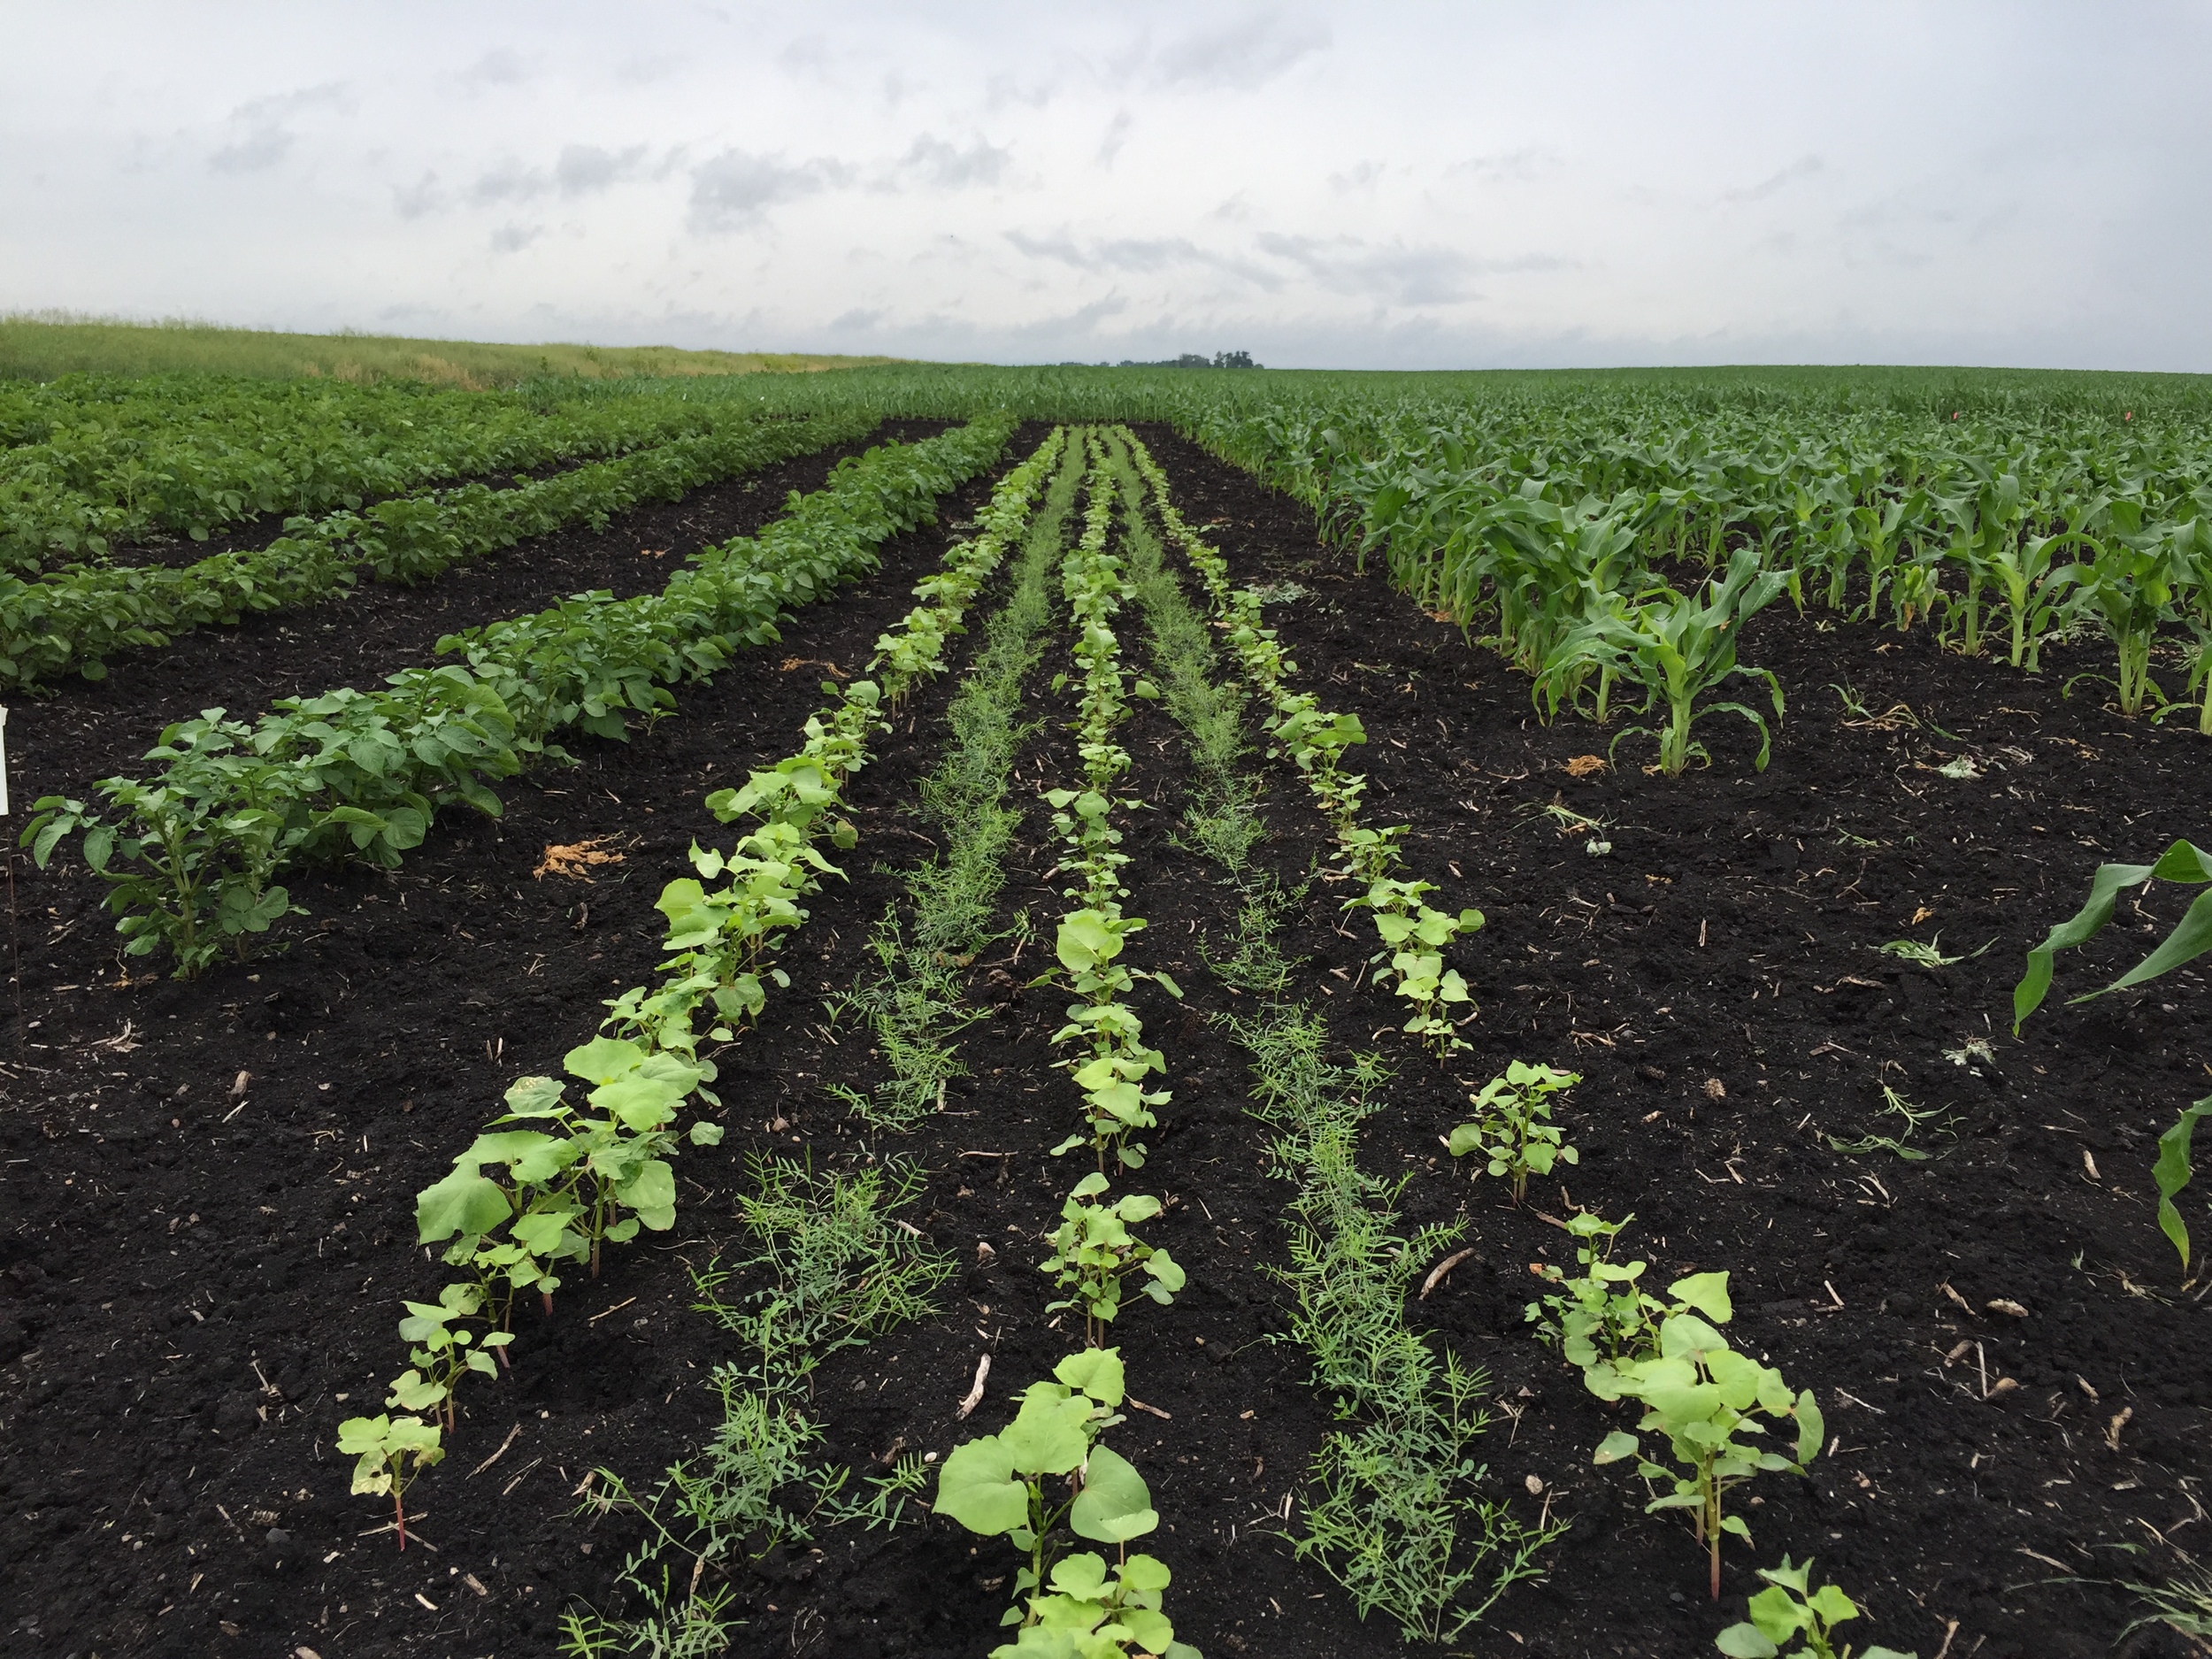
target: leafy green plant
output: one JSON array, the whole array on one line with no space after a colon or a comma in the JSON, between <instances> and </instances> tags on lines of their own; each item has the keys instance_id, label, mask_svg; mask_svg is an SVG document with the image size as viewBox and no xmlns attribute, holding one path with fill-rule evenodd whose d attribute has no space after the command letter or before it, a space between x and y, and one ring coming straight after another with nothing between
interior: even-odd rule
<instances>
[{"instance_id":1,"label":"leafy green plant","mask_svg":"<svg viewBox=\"0 0 2212 1659\"><path fill-rule=\"evenodd\" d=\"M395 1509L394 1526L403 1551L406 1542L404 1493L418 1474L443 1459L440 1426L411 1416L346 1418L339 1426L337 1446L342 1455L357 1458L350 1490L357 1495L391 1496Z\"/></svg>"},{"instance_id":2,"label":"leafy green plant","mask_svg":"<svg viewBox=\"0 0 2212 1659\"><path fill-rule=\"evenodd\" d=\"M1716 1638L1716 1647L1731 1659L1852 1659L1853 1648L1834 1645L1834 1627L1859 1617L1861 1610L1841 1589L1832 1583L1811 1588L1812 1561L1794 1565L1786 1554L1779 1568L1757 1570L1769 1586L1748 1598L1748 1620L1727 1627ZM1913 1655L1877 1645L1866 1649L1860 1659L1915 1659ZM1798 1643L1785 1655L1784 1644Z\"/></svg>"},{"instance_id":3,"label":"leafy green plant","mask_svg":"<svg viewBox=\"0 0 2212 1659\"><path fill-rule=\"evenodd\" d=\"M1154 1248L1135 1237L1128 1228L1161 1214L1161 1201L1148 1194L1128 1194L1109 1204L1092 1202L1110 1188L1106 1175L1094 1171L1079 1182L1062 1207L1062 1224L1049 1237L1051 1253L1040 1265L1066 1296L1048 1305L1048 1312L1079 1307L1085 1315L1088 1345L1102 1346L1103 1329L1118 1313L1124 1280L1141 1269L1145 1276L1144 1294L1165 1306L1186 1284L1185 1272L1164 1248Z\"/></svg>"},{"instance_id":4,"label":"leafy green plant","mask_svg":"<svg viewBox=\"0 0 2212 1659\"><path fill-rule=\"evenodd\" d=\"M1454 1158L1475 1153L1486 1160L1488 1174L1510 1179L1514 1203L1522 1203L1530 1175L1548 1175L1557 1163L1577 1164L1578 1149L1564 1142L1563 1131L1551 1121L1550 1096L1581 1081L1580 1075L1514 1060L1504 1075L1493 1079L1470 1099L1479 1113L1473 1121L1456 1125L1446 1139L1446 1147Z\"/></svg>"},{"instance_id":5,"label":"leafy green plant","mask_svg":"<svg viewBox=\"0 0 2212 1659\"><path fill-rule=\"evenodd\" d=\"M1918 1107L1892 1087L1884 1084L1882 1114L1899 1118L1905 1126L1896 1137L1870 1134L1848 1141L1831 1134L1827 1139L1833 1150L1849 1156L1862 1156L1876 1150L1886 1150L1906 1161L1924 1161L1931 1154L1909 1144L1924 1125L1940 1118L1947 1125L1951 1116L1941 1109Z\"/></svg>"},{"instance_id":6,"label":"leafy green plant","mask_svg":"<svg viewBox=\"0 0 2212 1659\"><path fill-rule=\"evenodd\" d=\"M1002 1622L1008 1624L1038 1623L1034 1603L1025 1609L1021 1599L1044 1586L1053 1559L1055 1534L1064 1525L1078 1537L1120 1546L1156 1529L1159 1519L1142 1479L1126 1460L1097 1442L1106 1430L1125 1419L1118 1409L1125 1396L1123 1360L1116 1348L1089 1348L1064 1358L1055 1368L1053 1380L1034 1383L1023 1392L1018 1414L1005 1430L965 1441L948 1455L940 1471L934 1509L980 1536L1004 1538L1028 1558L1015 1580L1016 1602ZM1073 1494L1064 1501L1047 1490L1048 1479L1075 1476Z\"/></svg>"},{"instance_id":7,"label":"leafy green plant","mask_svg":"<svg viewBox=\"0 0 2212 1659\"><path fill-rule=\"evenodd\" d=\"M1711 712L1732 712L1748 720L1761 733L1761 749L1754 764L1763 771L1771 744L1766 717L1746 704L1733 702L1703 703L1709 691L1739 673L1765 680L1777 719L1785 710L1782 690L1771 672L1740 666L1736 648L1743 624L1782 592L1788 580L1786 572L1762 570L1756 549L1745 548L1734 553L1724 575L1708 583L1701 599L1663 587L1648 590L1623 611L1601 612L1586 618L1564 638L1545 664L1538 684L1583 671L1588 664L1612 668L1621 679L1642 687L1645 710L1664 709L1667 723L1658 730L1661 770L1668 776L1678 776L1692 758L1710 758L1692 735L1694 721ZM1613 740L1613 749L1627 735L1654 733L1641 726L1626 728Z\"/></svg>"},{"instance_id":8,"label":"leafy green plant","mask_svg":"<svg viewBox=\"0 0 2212 1659\"><path fill-rule=\"evenodd\" d=\"M1962 956L1945 956L1939 951L1939 933L1928 942L1908 940L1900 940L1886 942L1878 948L1883 954L1930 969L1947 967L1966 959Z\"/></svg>"},{"instance_id":9,"label":"leafy green plant","mask_svg":"<svg viewBox=\"0 0 2212 1659\"><path fill-rule=\"evenodd\" d=\"M2212 881L2212 860L2189 841L2177 840L2152 864L2103 864L2094 872L2088 898L2074 917L2055 926L2043 941L2030 951L2023 976L2014 989L2015 1033L2042 1002L2052 981L2055 952L2086 943L2110 920L2118 893L2160 879L2199 887ZM2188 1269L2192 1256L2191 1234L2174 1200L2193 1178L2193 1140L2197 1123L2212 1112L2212 1095L2191 1103L2159 1138L2159 1155L2152 1173L2160 1195L2157 1222ZM2146 983L2212 950L2212 890L2196 897L2163 941L2146 957L2104 987L2070 999L2076 1003Z\"/></svg>"},{"instance_id":10,"label":"leafy green plant","mask_svg":"<svg viewBox=\"0 0 2212 1659\"><path fill-rule=\"evenodd\" d=\"M1132 1653L1164 1659L1203 1659L1198 1649L1175 1640L1171 1623L1161 1613L1163 1593L1172 1579L1168 1567L1146 1554L1127 1555L1110 1570L1102 1555L1085 1550L1062 1558L1051 1570L1048 1592L1032 1597L1033 1624L1024 1624L1015 1641L993 1648L991 1659L1128 1659Z\"/></svg>"},{"instance_id":11,"label":"leafy green plant","mask_svg":"<svg viewBox=\"0 0 2212 1659\"><path fill-rule=\"evenodd\" d=\"M1724 1532L1749 1539L1749 1529L1740 1517L1724 1512L1726 1493L1762 1471L1788 1470L1801 1474L1822 1445L1825 1424L1809 1390L1791 1393L1778 1372L1730 1348L1717 1329L1694 1312L1670 1313L1658 1326L1656 1356L1610 1362L1586 1371L1586 1384L1601 1398L1634 1398L1646 1408L1638 1429L1663 1434L1681 1475L1640 1455L1639 1435L1618 1430L1606 1435L1594 1458L1601 1465L1635 1456L1643 1479L1671 1483L1671 1490L1652 1501L1646 1509L1689 1509L1695 1537L1709 1551L1711 1597L1720 1597L1720 1540ZM1744 1437L1765 1431L1754 1414L1796 1427L1794 1456L1764 1449Z\"/></svg>"}]
</instances>

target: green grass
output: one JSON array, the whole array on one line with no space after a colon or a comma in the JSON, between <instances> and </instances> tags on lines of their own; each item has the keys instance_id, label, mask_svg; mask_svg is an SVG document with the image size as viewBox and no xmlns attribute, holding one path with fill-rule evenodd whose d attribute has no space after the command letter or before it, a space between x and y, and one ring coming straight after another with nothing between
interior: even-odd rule
<instances>
[{"instance_id":1,"label":"green grass","mask_svg":"<svg viewBox=\"0 0 2212 1659\"><path fill-rule=\"evenodd\" d=\"M605 347L570 343L508 344L357 334L313 334L234 327L181 319L152 324L55 311L0 314L0 379L45 380L76 373L135 376L191 371L263 379L331 378L353 382L396 379L471 389L504 387L547 375L592 379L741 374L843 368L891 363L884 357L685 349L669 346Z\"/></svg>"}]
</instances>

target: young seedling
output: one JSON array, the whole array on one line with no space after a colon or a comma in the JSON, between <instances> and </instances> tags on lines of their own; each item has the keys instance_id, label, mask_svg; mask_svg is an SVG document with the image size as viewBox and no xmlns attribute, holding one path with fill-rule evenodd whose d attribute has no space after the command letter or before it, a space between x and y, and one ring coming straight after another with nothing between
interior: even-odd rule
<instances>
[{"instance_id":1,"label":"young seedling","mask_svg":"<svg viewBox=\"0 0 2212 1659\"><path fill-rule=\"evenodd\" d=\"M1906 1126L1897 1137L1870 1134L1849 1142L1832 1135L1827 1137L1832 1149L1846 1156L1862 1156L1876 1150L1886 1150L1907 1161L1924 1161L1931 1155L1909 1144L1923 1124L1940 1118L1947 1125L1951 1117L1939 1108L1919 1108L1890 1086L1883 1086L1884 1102L1883 1114L1899 1117Z\"/></svg>"},{"instance_id":2,"label":"young seedling","mask_svg":"<svg viewBox=\"0 0 2212 1659\"><path fill-rule=\"evenodd\" d=\"M403 1551L406 1542L403 1492L421 1471L443 1460L439 1425L415 1417L380 1416L346 1419L339 1426L338 1448L342 1454L357 1457L350 1490L357 1494L392 1496L395 1506L395 1528Z\"/></svg>"},{"instance_id":3,"label":"young seedling","mask_svg":"<svg viewBox=\"0 0 2212 1659\"><path fill-rule=\"evenodd\" d=\"M1770 1586L1748 1598L1748 1620L1727 1627L1715 1639L1717 1649L1731 1659L1851 1659L1853 1650L1847 1646L1839 1648L1832 1639L1835 1626L1859 1617L1860 1609L1839 1586L1830 1584L1811 1589L1811 1560L1794 1566L1786 1554L1779 1569L1759 1569L1757 1576ZM1915 1655L1878 1646L1867 1649L1860 1659L1915 1659ZM1785 1655L1784 1643L1801 1642Z\"/></svg>"},{"instance_id":4,"label":"young seedling","mask_svg":"<svg viewBox=\"0 0 2212 1659\"><path fill-rule=\"evenodd\" d=\"M1578 1164L1578 1150L1563 1141L1563 1131L1551 1122L1550 1096L1581 1081L1579 1075L1514 1060L1504 1076L1493 1079L1470 1099L1479 1113L1475 1120L1455 1126L1445 1142L1455 1158L1474 1152L1486 1158L1488 1174L1509 1178L1514 1204L1523 1202L1529 1175L1548 1175L1556 1163Z\"/></svg>"},{"instance_id":5,"label":"young seedling","mask_svg":"<svg viewBox=\"0 0 2212 1659\"><path fill-rule=\"evenodd\" d=\"M1060 1361L1052 1381L1039 1381L1025 1391L1018 1413L1006 1430L964 1443L948 1455L940 1473L934 1509L982 1536L1003 1536L1029 1559L1016 1577L1015 1603L1002 1621L1009 1624L1038 1623L1034 1606L1025 1612L1021 1599L1045 1584L1054 1532L1064 1524L1079 1537L1118 1546L1154 1531L1159 1523L1144 1481L1127 1461L1096 1441L1105 1430L1125 1420L1118 1409L1125 1396L1125 1371L1118 1349L1087 1349ZM1065 1499L1047 1491L1047 1481L1073 1476L1074 1494Z\"/></svg>"},{"instance_id":6,"label":"young seedling","mask_svg":"<svg viewBox=\"0 0 2212 1659\"><path fill-rule=\"evenodd\" d=\"M1127 1555L1108 1578L1108 1564L1099 1554L1087 1551L1066 1556L1051 1570L1049 1593L1032 1597L1031 1618L1013 1641L992 1649L991 1659L1132 1659L1132 1655L1165 1659L1202 1659L1198 1649L1175 1640L1172 1624L1160 1611L1163 1594L1172 1577L1165 1564L1148 1554Z\"/></svg>"},{"instance_id":7,"label":"young seedling","mask_svg":"<svg viewBox=\"0 0 2212 1659\"><path fill-rule=\"evenodd\" d=\"M1658 1328L1658 1357L1620 1362L1592 1371L1585 1379L1596 1393L1601 1376L1620 1397L1636 1398L1647 1407L1638 1428L1664 1432L1674 1460L1688 1471L1679 1475L1640 1455L1639 1436L1620 1430L1605 1436L1593 1460L1601 1465L1637 1455L1639 1474L1648 1481L1671 1481L1672 1490L1647 1505L1647 1513L1667 1509L1690 1509L1694 1535L1709 1551L1711 1597L1720 1594L1720 1540L1724 1532L1749 1540L1749 1529L1740 1517L1723 1512L1726 1493L1763 1471L1788 1470L1801 1474L1824 1441L1824 1422L1809 1390L1793 1394L1778 1372L1730 1348L1717 1328L1693 1312L1678 1312L1667 1317ZM1765 1432L1754 1411L1777 1421L1793 1421L1797 1431L1794 1458L1737 1439Z\"/></svg>"},{"instance_id":8,"label":"young seedling","mask_svg":"<svg viewBox=\"0 0 2212 1659\"><path fill-rule=\"evenodd\" d=\"M1909 940L1898 940L1886 942L1879 947L1882 953L1904 961L1932 969L1947 967L1966 959L1962 956L1947 956L1939 952L1939 933L1926 943Z\"/></svg>"},{"instance_id":9,"label":"young seedling","mask_svg":"<svg viewBox=\"0 0 2212 1659\"><path fill-rule=\"evenodd\" d=\"M1148 1280L1143 1293L1165 1306L1186 1284L1185 1272L1164 1250L1149 1247L1129 1232L1130 1225L1148 1220L1161 1213L1160 1200L1146 1194L1129 1194L1109 1205L1089 1202L1107 1190L1110 1182L1104 1173L1094 1172L1079 1182L1064 1205L1062 1225L1050 1238L1054 1251L1040 1266L1067 1295L1048 1306L1048 1312L1079 1306L1085 1313L1088 1346L1100 1347L1104 1326L1117 1317L1125 1279L1141 1268Z\"/></svg>"}]
</instances>

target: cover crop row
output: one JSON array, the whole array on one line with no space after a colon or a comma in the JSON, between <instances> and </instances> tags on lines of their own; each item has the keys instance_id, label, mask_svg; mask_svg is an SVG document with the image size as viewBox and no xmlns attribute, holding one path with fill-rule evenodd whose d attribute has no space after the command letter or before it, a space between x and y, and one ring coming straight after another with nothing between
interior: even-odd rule
<instances>
[{"instance_id":1,"label":"cover crop row","mask_svg":"<svg viewBox=\"0 0 2212 1659\"><path fill-rule=\"evenodd\" d=\"M1057 435L1000 483L977 537L955 546L942 571L916 588L921 603L880 640L870 669L884 677L824 687L833 701L806 723L806 741L793 756L707 799L719 821L761 820L726 853L694 847L691 862L713 889L689 877L670 882L660 898L672 955L658 987L634 988L609 1003L601 1034L564 1056L568 1076L593 1087L580 1108L559 1079L526 1076L507 1090L504 1111L417 1201L418 1240L470 1276L445 1286L435 1303L411 1302L399 1330L412 1364L391 1383L385 1413L342 1424L339 1447L356 1459L355 1492L391 1497L403 1548L405 1487L418 1471L440 1460L456 1417L455 1386L471 1371L495 1377L506 1358L516 1298L535 1292L549 1316L563 1263L586 1262L595 1278L603 1246L673 1225L677 1194L671 1159L683 1139L702 1146L719 1143L721 1126L701 1118L681 1136L676 1120L692 1097L716 1107L714 1061L699 1054L700 1042L728 1043L764 1006L767 985L789 983L771 961L785 936L806 919L805 899L833 870L816 841L849 849L856 834L840 812L845 784L865 763L869 736L887 726L884 715L920 678L942 671L944 645L1022 525L1062 441Z\"/></svg>"}]
</instances>

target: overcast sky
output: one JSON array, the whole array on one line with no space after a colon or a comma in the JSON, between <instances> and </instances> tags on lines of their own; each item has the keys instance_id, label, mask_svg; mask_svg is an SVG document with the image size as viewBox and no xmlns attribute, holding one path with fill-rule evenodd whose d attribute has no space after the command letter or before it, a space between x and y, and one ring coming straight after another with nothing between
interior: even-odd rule
<instances>
[{"instance_id":1,"label":"overcast sky","mask_svg":"<svg viewBox=\"0 0 2212 1659\"><path fill-rule=\"evenodd\" d=\"M1771 4L891 5L106 4L0 0L0 305L479 338L831 350L1033 363L1245 349L1273 365L1391 367L1816 361L1983 364L2212 371L2212 148L2204 125L2212 4Z\"/></svg>"}]
</instances>

